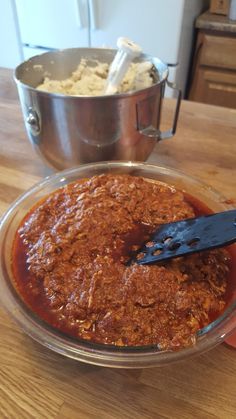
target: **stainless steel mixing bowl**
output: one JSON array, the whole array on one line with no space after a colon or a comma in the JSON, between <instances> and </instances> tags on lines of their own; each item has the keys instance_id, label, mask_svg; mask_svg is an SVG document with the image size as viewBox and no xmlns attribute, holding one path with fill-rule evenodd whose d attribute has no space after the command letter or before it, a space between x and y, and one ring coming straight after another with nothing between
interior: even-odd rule
<instances>
[{"instance_id":1,"label":"stainless steel mixing bowl","mask_svg":"<svg viewBox=\"0 0 236 419\"><path fill-rule=\"evenodd\" d=\"M160 119L165 87L166 83L174 88L172 84L167 81L169 67L157 58L143 54L136 61L151 61L156 75L156 80L151 87L129 93L105 96L71 96L49 93L37 90L36 87L41 83L46 75L53 79L61 80L70 76L84 57L88 60L88 65L94 65L95 60L109 63L113 60L116 50L108 49L75 48L50 52L36 56L18 66L15 71L15 80L17 84L25 123L29 139L44 160L51 166L57 169L68 168L79 164L104 160L132 160L145 161L152 151L156 142L164 138L169 138L175 134L181 98L181 92L177 89L178 93L172 129L161 133L160 126Z\"/></svg>"}]
</instances>

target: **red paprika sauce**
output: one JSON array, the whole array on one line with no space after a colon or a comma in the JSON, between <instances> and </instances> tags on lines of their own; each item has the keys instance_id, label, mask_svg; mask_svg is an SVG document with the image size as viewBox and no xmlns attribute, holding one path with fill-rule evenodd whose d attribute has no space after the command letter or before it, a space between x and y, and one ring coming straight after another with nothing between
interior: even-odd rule
<instances>
[{"instance_id":1,"label":"red paprika sauce","mask_svg":"<svg viewBox=\"0 0 236 419\"><path fill-rule=\"evenodd\" d=\"M175 259L158 265L144 266L137 265L125 266L131 252L139 247L160 224L210 213L210 210L196 199L162 183L145 181L145 179L128 175L102 175L78 181L59 189L40 202L25 216L16 234L12 251L12 264L16 289L27 306L43 320L57 329L71 336L97 343L127 346L157 345L162 350L176 350L194 344L197 331L211 322L225 309L227 292L229 288L230 274L236 276L236 268L232 264L230 253L224 249L218 249Z\"/></svg>"}]
</instances>

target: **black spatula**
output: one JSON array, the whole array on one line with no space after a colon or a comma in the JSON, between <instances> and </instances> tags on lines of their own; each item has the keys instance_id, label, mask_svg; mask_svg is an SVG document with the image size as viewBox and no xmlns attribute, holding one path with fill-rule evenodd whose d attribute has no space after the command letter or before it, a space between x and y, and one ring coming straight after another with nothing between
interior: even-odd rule
<instances>
[{"instance_id":1,"label":"black spatula","mask_svg":"<svg viewBox=\"0 0 236 419\"><path fill-rule=\"evenodd\" d=\"M134 255L129 264L134 262L143 265L148 264L152 264L181 256L228 245L236 241L236 210L231 210L223 212L175 222L161 225L150 237L149 242L145 243L141 249Z\"/></svg>"}]
</instances>

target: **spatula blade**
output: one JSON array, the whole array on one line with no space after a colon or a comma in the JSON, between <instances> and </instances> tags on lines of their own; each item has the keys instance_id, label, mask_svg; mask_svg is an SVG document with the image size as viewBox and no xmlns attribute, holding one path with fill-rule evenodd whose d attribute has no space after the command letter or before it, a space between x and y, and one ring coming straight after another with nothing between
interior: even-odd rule
<instances>
[{"instance_id":1,"label":"spatula blade","mask_svg":"<svg viewBox=\"0 0 236 419\"><path fill-rule=\"evenodd\" d=\"M141 249L135 254L135 262L142 265L151 264L186 255L192 254L198 252L228 245L236 241L236 210L232 210L223 212L179 221L161 225L156 232L151 235L149 242L145 243Z\"/></svg>"}]
</instances>

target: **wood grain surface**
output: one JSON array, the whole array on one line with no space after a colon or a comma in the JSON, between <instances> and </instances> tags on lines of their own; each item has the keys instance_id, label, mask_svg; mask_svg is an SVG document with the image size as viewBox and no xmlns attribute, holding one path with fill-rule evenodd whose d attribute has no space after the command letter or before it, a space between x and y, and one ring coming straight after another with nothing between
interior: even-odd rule
<instances>
[{"instance_id":1,"label":"wood grain surface","mask_svg":"<svg viewBox=\"0 0 236 419\"><path fill-rule=\"evenodd\" d=\"M63 357L43 347L24 334L0 307L0 418L26 419L31 418L60 419L87 418L141 418L186 419L195 418L210 419L217 418L228 419L236 417L236 350L223 343L209 352L196 358L166 367L138 370L112 369L87 365ZM174 138L158 144L149 161L163 166L167 165L184 171L208 183L231 200L236 200L236 110L210 106L186 101L182 103L181 111L177 134ZM19 104L10 70L0 70L0 213L1 215L20 194L50 172L31 148L26 136ZM167 100L163 114L163 130L170 126L174 105L174 100Z\"/></svg>"}]
</instances>

